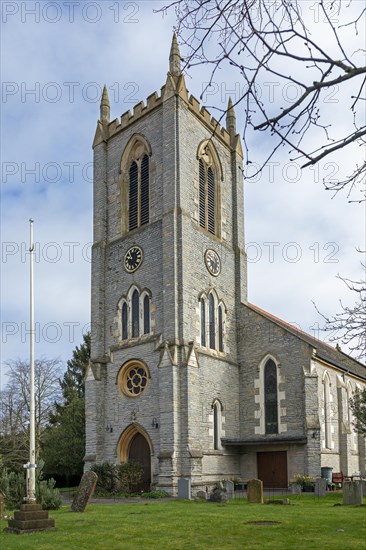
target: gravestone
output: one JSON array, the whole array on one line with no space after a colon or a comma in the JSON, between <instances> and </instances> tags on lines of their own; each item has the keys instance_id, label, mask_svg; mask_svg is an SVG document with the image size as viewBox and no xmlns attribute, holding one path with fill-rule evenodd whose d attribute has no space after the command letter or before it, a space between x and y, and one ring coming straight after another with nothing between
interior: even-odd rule
<instances>
[{"instance_id":1,"label":"gravestone","mask_svg":"<svg viewBox=\"0 0 366 550\"><path fill-rule=\"evenodd\" d=\"M248 480L247 489L247 498L249 503L259 503L263 504L263 482L260 480L254 479L249 481Z\"/></svg>"},{"instance_id":2,"label":"gravestone","mask_svg":"<svg viewBox=\"0 0 366 550\"><path fill-rule=\"evenodd\" d=\"M315 495L319 497L324 496L326 495L327 481L329 481L325 478L316 478L315 481Z\"/></svg>"},{"instance_id":3,"label":"gravestone","mask_svg":"<svg viewBox=\"0 0 366 550\"><path fill-rule=\"evenodd\" d=\"M204 491L201 490L197 492L197 498L207 500L207 493L208 492Z\"/></svg>"},{"instance_id":4,"label":"gravestone","mask_svg":"<svg viewBox=\"0 0 366 550\"><path fill-rule=\"evenodd\" d=\"M344 481L343 484L343 505L362 505L362 499L363 495L362 490L362 481Z\"/></svg>"},{"instance_id":5,"label":"gravestone","mask_svg":"<svg viewBox=\"0 0 366 550\"><path fill-rule=\"evenodd\" d=\"M292 494L299 495L301 495L302 491L301 485L297 484L293 484L292 486L291 484L291 490Z\"/></svg>"},{"instance_id":6,"label":"gravestone","mask_svg":"<svg viewBox=\"0 0 366 550\"><path fill-rule=\"evenodd\" d=\"M191 481L192 480L183 478L178 480L178 499L191 500Z\"/></svg>"},{"instance_id":7,"label":"gravestone","mask_svg":"<svg viewBox=\"0 0 366 550\"><path fill-rule=\"evenodd\" d=\"M228 499L233 499L234 497L234 483L231 481L229 480L225 482L225 489L227 496Z\"/></svg>"},{"instance_id":8,"label":"gravestone","mask_svg":"<svg viewBox=\"0 0 366 550\"><path fill-rule=\"evenodd\" d=\"M210 499L208 499L212 502L221 503L226 503L228 499L227 495L225 492L218 488L215 488L210 495Z\"/></svg>"},{"instance_id":9,"label":"gravestone","mask_svg":"<svg viewBox=\"0 0 366 550\"><path fill-rule=\"evenodd\" d=\"M92 497L97 483L98 477L96 473L92 471L89 471L84 473L80 482L78 489L71 505L71 511L76 512L84 512L86 508L89 501Z\"/></svg>"}]
</instances>

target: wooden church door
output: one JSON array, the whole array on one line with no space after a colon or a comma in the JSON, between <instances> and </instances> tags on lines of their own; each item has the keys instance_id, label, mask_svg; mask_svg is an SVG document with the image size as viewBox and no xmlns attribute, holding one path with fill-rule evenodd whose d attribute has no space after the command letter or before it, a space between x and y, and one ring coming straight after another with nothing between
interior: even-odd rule
<instances>
[{"instance_id":1,"label":"wooden church door","mask_svg":"<svg viewBox=\"0 0 366 550\"><path fill-rule=\"evenodd\" d=\"M150 448L148 443L144 436L140 433L136 433L131 442L129 450L129 462L136 462L143 465L144 469L143 476L141 482L136 489L142 491L149 491L151 482L151 461Z\"/></svg>"},{"instance_id":2,"label":"wooden church door","mask_svg":"<svg viewBox=\"0 0 366 550\"><path fill-rule=\"evenodd\" d=\"M287 451L274 451L272 452L257 452L257 465L258 479L262 480L264 488L287 488L288 484L287 465Z\"/></svg>"}]
</instances>

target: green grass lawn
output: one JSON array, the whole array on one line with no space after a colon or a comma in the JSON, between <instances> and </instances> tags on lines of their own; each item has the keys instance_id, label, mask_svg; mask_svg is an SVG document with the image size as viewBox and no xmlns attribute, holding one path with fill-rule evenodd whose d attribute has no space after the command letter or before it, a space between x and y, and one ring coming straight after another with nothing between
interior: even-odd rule
<instances>
[{"instance_id":1,"label":"green grass lawn","mask_svg":"<svg viewBox=\"0 0 366 550\"><path fill-rule=\"evenodd\" d=\"M56 521L57 531L19 535L4 533L3 529L8 525L5 520L0 521L0 550L18 549L23 550L57 550L96 549L100 550L141 549L230 549L253 548L289 549L328 549L346 550L356 548L366 550L366 507L335 506L343 498L338 494L330 494L322 498L310 495L290 496L291 504L287 506L271 504L259 505L248 504L245 499L232 501L227 504L219 504L197 501L157 501L128 504L110 504L90 505L85 513L72 513L68 505L49 513ZM277 521L281 524L268 526L249 525L248 521Z\"/></svg>"}]
</instances>

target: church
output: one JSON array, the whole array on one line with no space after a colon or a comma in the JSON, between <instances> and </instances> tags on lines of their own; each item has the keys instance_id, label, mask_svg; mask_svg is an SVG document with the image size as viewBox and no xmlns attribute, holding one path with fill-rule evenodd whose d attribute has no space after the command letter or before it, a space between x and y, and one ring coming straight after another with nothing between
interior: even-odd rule
<instances>
[{"instance_id":1,"label":"church","mask_svg":"<svg viewBox=\"0 0 366 550\"><path fill-rule=\"evenodd\" d=\"M243 154L233 106L229 100L225 128L186 89L177 40L174 34L170 54L168 76L159 94L154 93L117 119L111 121L108 94L105 86L94 141L94 220L91 311L92 327L91 361L86 376L86 440L85 471L96 463L137 461L144 465L143 488L158 488L176 496L179 478L191 479L192 493L206 487L213 487L220 479L261 479L267 488L286 488L296 474L320 476L322 466L347 475L366 472L365 438L355 433L349 401L355 390L366 386L366 368L361 363L253 305L247 300L247 266L244 237Z\"/></svg>"}]
</instances>

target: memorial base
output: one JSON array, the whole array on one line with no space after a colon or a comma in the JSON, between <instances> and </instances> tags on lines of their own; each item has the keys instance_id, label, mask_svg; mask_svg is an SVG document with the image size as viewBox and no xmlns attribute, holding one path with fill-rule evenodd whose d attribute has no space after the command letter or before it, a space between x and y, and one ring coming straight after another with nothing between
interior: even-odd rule
<instances>
[{"instance_id":1,"label":"memorial base","mask_svg":"<svg viewBox=\"0 0 366 550\"><path fill-rule=\"evenodd\" d=\"M9 532L17 534L25 534L40 531L51 530L55 530L55 520L48 517L48 511L42 510L41 504L33 504L24 504L20 506L20 511L14 511L14 519L8 519L8 527L4 529L5 532Z\"/></svg>"}]
</instances>

